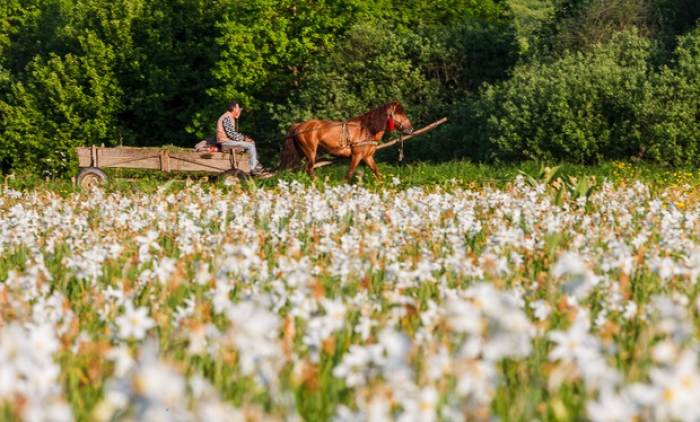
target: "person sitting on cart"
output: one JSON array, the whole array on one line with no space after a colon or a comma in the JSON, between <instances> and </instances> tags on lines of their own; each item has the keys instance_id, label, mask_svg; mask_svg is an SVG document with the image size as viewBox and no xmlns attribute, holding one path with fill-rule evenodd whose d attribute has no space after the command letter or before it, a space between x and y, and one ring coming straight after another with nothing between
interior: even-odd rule
<instances>
[{"instance_id":1,"label":"person sitting on cart","mask_svg":"<svg viewBox=\"0 0 700 422\"><path fill-rule=\"evenodd\" d=\"M237 131L237 120L243 110L239 102L234 100L228 104L227 111L218 119L216 129L216 139L219 146L236 146L244 148L246 153L250 154L250 173L254 175L262 175L267 171L258 160L254 140Z\"/></svg>"}]
</instances>

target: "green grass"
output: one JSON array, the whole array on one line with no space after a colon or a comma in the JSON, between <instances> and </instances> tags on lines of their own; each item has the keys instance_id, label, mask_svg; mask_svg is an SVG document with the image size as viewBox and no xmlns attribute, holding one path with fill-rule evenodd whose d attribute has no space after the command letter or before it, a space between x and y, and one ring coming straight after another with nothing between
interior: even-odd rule
<instances>
[{"instance_id":1,"label":"green grass","mask_svg":"<svg viewBox=\"0 0 700 422\"><path fill-rule=\"evenodd\" d=\"M597 183L607 180L617 185L630 184L638 180L656 187L679 185L700 185L700 170L694 168L676 169L633 162L610 162L595 166L584 166L571 164L528 162L518 164L498 165L477 164L466 161L452 161L436 164L419 162L406 164L378 164L384 183L380 185L370 169L362 164L358 167L350 183L372 189L379 189L383 186L394 187L395 177L400 182L397 187L423 186L431 189L437 186L445 188L459 187L480 188L486 186L504 188L520 174L536 175L545 167L560 167L556 176L565 179L569 176L577 177L594 176ZM205 173L181 172L167 173L153 170L105 169L109 179L106 191L113 192L136 189L147 192L166 189L178 189L185 184L199 183L206 189L217 184L216 177ZM73 182L75 173L59 178L48 179L29 174L6 174L1 180L3 187L21 191L46 188L61 194L69 194L80 189ZM316 186L321 187L325 184L333 187L342 184L349 165L341 163L316 169ZM268 179L252 179L241 186L275 187L280 179L289 182L297 181L306 185L314 183L304 171L295 172L287 171Z\"/></svg>"}]
</instances>

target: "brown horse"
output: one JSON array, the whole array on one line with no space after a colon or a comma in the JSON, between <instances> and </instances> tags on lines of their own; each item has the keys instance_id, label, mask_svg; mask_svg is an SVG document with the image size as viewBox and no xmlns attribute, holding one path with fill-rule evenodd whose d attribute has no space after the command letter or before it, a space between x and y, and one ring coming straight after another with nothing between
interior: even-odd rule
<instances>
[{"instance_id":1,"label":"brown horse","mask_svg":"<svg viewBox=\"0 0 700 422\"><path fill-rule=\"evenodd\" d=\"M302 155L306 157L306 169L311 179L315 178L314 167L316 155L319 149L335 157L350 158L350 165L345 178L346 183L350 180L361 159L371 168L380 182L381 177L373 157L384 131L397 129L406 134L412 133L413 127L406 115L403 106L398 101L388 101L382 105L366 113L345 122L338 122L318 120L311 120L293 125L288 131L280 158L280 169L298 169L301 165Z\"/></svg>"}]
</instances>

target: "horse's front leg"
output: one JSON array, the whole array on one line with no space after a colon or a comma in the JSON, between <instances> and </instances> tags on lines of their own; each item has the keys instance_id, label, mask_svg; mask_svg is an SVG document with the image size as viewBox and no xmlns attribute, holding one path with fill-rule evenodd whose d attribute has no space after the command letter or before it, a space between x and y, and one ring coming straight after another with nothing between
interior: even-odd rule
<instances>
[{"instance_id":1,"label":"horse's front leg","mask_svg":"<svg viewBox=\"0 0 700 422\"><path fill-rule=\"evenodd\" d=\"M378 168L373 158L373 156L368 156L364 158L363 157L363 161L368 165L375 175L380 183L384 182L383 181L378 169Z\"/></svg>"},{"instance_id":2,"label":"horse's front leg","mask_svg":"<svg viewBox=\"0 0 700 422\"><path fill-rule=\"evenodd\" d=\"M355 170L359 164L359 163L361 159L360 155L352 154L350 158L351 159L349 168L344 180L346 183L349 182L352 177Z\"/></svg>"}]
</instances>

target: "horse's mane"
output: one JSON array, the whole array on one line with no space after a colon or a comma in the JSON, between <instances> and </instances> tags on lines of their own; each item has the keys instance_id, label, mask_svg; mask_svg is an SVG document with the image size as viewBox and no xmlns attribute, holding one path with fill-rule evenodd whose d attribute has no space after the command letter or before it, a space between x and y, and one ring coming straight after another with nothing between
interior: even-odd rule
<instances>
[{"instance_id":1,"label":"horse's mane","mask_svg":"<svg viewBox=\"0 0 700 422\"><path fill-rule=\"evenodd\" d=\"M356 124L357 123L375 133L384 131L387 123L387 115L386 110L396 104L395 114L400 114L405 113L402 105L397 101L389 100L380 106L348 121Z\"/></svg>"}]
</instances>

